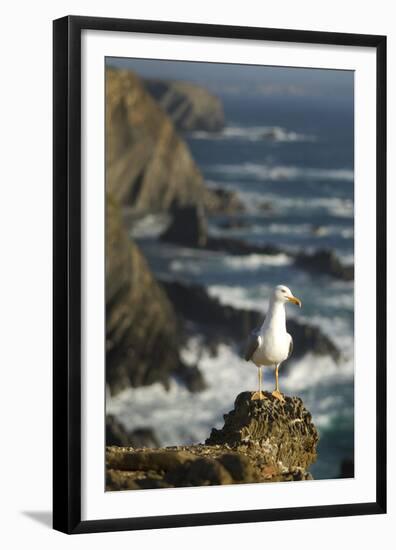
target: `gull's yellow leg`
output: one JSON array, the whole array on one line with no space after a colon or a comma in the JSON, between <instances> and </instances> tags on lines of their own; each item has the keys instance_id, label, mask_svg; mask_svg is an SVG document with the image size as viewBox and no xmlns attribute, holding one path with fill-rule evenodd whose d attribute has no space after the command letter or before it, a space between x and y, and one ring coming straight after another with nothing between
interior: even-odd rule
<instances>
[{"instance_id":1,"label":"gull's yellow leg","mask_svg":"<svg viewBox=\"0 0 396 550\"><path fill-rule=\"evenodd\" d=\"M262 392L262 368L260 365L258 368L259 389L259 391L254 393L252 396L252 400L261 400L265 398L264 394Z\"/></svg>"},{"instance_id":2,"label":"gull's yellow leg","mask_svg":"<svg viewBox=\"0 0 396 550\"><path fill-rule=\"evenodd\" d=\"M279 365L277 365L275 370L276 386L275 392L274 390L271 395L282 402L285 402L285 400L282 394L279 390L279 386L278 373Z\"/></svg>"}]
</instances>

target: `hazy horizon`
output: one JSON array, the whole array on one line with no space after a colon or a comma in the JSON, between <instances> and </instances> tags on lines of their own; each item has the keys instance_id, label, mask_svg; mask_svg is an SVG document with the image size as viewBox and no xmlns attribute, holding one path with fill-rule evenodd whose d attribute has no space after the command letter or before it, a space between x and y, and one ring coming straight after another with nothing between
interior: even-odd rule
<instances>
[{"instance_id":1,"label":"hazy horizon","mask_svg":"<svg viewBox=\"0 0 396 550\"><path fill-rule=\"evenodd\" d=\"M247 94L252 95L304 97L311 98L332 98L332 100L350 101L353 97L354 71L330 69L264 66L166 60L106 57L106 65L135 71L144 78L153 78L190 81L203 85L215 93L230 94Z\"/></svg>"}]
</instances>

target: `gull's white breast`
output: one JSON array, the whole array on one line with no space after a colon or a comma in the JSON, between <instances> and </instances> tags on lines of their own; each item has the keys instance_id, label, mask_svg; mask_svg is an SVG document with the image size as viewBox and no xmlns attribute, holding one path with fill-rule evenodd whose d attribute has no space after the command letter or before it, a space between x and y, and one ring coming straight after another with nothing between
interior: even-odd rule
<instances>
[{"instance_id":1,"label":"gull's white breast","mask_svg":"<svg viewBox=\"0 0 396 550\"><path fill-rule=\"evenodd\" d=\"M258 366L262 365L267 366L277 365L287 359L290 347L291 337L286 331L276 331L273 327L261 332L259 338L259 345L254 353L252 357L253 362Z\"/></svg>"}]
</instances>

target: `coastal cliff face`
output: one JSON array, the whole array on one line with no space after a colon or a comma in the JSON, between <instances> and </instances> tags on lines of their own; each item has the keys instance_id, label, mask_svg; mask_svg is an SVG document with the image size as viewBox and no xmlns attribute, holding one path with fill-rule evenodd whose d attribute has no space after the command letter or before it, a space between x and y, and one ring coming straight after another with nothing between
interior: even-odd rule
<instances>
[{"instance_id":1,"label":"coastal cliff face","mask_svg":"<svg viewBox=\"0 0 396 550\"><path fill-rule=\"evenodd\" d=\"M145 385L160 381L167 387L170 375L180 370L179 349L179 326L171 304L151 273L144 258L135 243L131 242L123 225L120 210L114 198L108 193L106 203L106 368L107 384L113 394L127 387Z\"/></svg>"},{"instance_id":2,"label":"coastal cliff face","mask_svg":"<svg viewBox=\"0 0 396 550\"><path fill-rule=\"evenodd\" d=\"M319 437L309 412L299 398L286 396L285 403L281 403L269 393L265 392L265 399L253 402L250 391L238 395L235 402L234 409L224 416L225 422L224 427L220 430L213 429L211 434L204 444L188 446L168 447L154 450L129 447L106 447L106 489L111 490L199 486L265 482L307 480L313 478L307 469L316 459L316 449Z\"/></svg>"},{"instance_id":3,"label":"coastal cliff face","mask_svg":"<svg viewBox=\"0 0 396 550\"><path fill-rule=\"evenodd\" d=\"M152 79L146 79L144 84L149 93L158 101L161 106L169 115L178 130L187 131L198 130L212 132L216 132L221 131L224 127L225 121L223 107L220 99L201 86L187 82L179 81L171 81Z\"/></svg>"},{"instance_id":4,"label":"coastal cliff face","mask_svg":"<svg viewBox=\"0 0 396 550\"><path fill-rule=\"evenodd\" d=\"M133 72L108 68L106 72L106 180L107 190L123 205L131 206L138 212L156 212L189 205L211 204L211 199L215 200L210 191L205 187L202 176L190 153L188 147L178 135L171 120L160 106L146 90L141 81Z\"/></svg>"}]
</instances>

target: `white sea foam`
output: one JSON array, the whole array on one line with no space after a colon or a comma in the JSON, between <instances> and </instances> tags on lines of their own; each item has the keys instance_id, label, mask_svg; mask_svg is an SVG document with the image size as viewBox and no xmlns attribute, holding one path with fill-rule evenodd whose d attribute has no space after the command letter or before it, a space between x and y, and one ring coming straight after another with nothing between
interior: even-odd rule
<instances>
[{"instance_id":1,"label":"white sea foam","mask_svg":"<svg viewBox=\"0 0 396 550\"><path fill-rule=\"evenodd\" d=\"M231 409L236 395L242 391L255 389L257 384L257 369L250 363L246 363L231 347L220 345L218 357L213 357L206 351L201 351L199 338L191 339L183 353L183 359L192 364L200 357L199 366L208 384L208 388L201 393L191 394L184 387L173 381L168 392L159 384L136 389L129 389L107 400L107 412L117 415L129 430L146 425L153 427L160 439L162 445L170 445L202 442L208 435L211 427L221 427L223 423L222 415ZM280 371L281 389L290 395L297 394L302 395L306 405L313 414L314 420L320 427L329 423L340 392L328 389L353 381L353 364L352 360L342 365L336 365L331 358L308 355L294 363L288 370ZM274 376L273 369L265 369L263 373L264 388L270 390L274 388ZM315 392L324 392L324 399L315 397Z\"/></svg>"},{"instance_id":2,"label":"white sea foam","mask_svg":"<svg viewBox=\"0 0 396 550\"><path fill-rule=\"evenodd\" d=\"M170 219L169 215L165 214L149 214L133 222L132 227L130 231L131 236L135 238L158 237L165 229L169 223Z\"/></svg>"},{"instance_id":3,"label":"white sea foam","mask_svg":"<svg viewBox=\"0 0 396 550\"><path fill-rule=\"evenodd\" d=\"M252 127L231 125L224 128L224 130L218 133L202 131L193 131L190 135L193 139L214 140L239 140L255 142L260 141L289 142L299 142L316 141L315 136L300 133L277 126L256 126Z\"/></svg>"},{"instance_id":4,"label":"white sea foam","mask_svg":"<svg viewBox=\"0 0 396 550\"><path fill-rule=\"evenodd\" d=\"M283 253L273 255L259 254L251 254L247 256L227 256L224 260L225 265L235 270L241 269L244 270L256 270L264 266L284 266L292 264L293 260L287 255Z\"/></svg>"},{"instance_id":5,"label":"white sea foam","mask_svg":"<svg viewBox=\"0 0 396 550\"><path fill-rule=\"evenodd\" d=\"M293 181L302 179L309 180L338 180L351 182L355 179L353 170L347 169L322 169L309 167L305 168L294 166L290 166L250 163L252 162L246 162L241 164L219 164L207 167L213 172L238 178L249 177L253 177L258 181Z\"/></svg>"},{"instance_id":6,"label":"white sea foam","mask_svg":"<svg viewBox=\"0 0 396 550\"><path fill-rule=\"evenodd\" d=\"M230 305L237 308L241 308L251 310L259 310L266 311L268 304L268 297L272 289L272 287L268 285L260 285L250 290L240 286L219 285L210 285L208 288L209 295L218 299L222 305Z\"/></svg>"}]
</instances>

